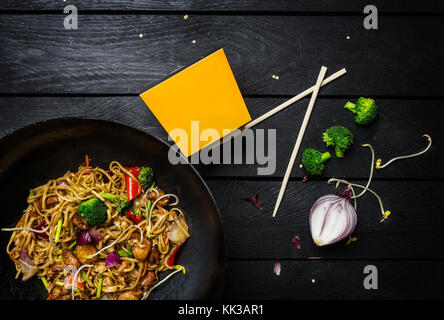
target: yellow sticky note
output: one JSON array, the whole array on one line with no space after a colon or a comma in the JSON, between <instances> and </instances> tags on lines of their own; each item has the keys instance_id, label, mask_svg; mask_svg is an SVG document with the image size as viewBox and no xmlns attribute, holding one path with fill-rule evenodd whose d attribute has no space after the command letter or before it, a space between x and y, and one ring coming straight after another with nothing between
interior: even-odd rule
<instances>
[{"instance_id":1,"label":"yellow sticky note","mask_svg":"<svg viewBox=\"0 0 444 320\"><path fill-rule=\"evenodd\" d=\"M242 126L251 120L250 116L223 49L222 48L143 93L140 96L150 109L158 120L174 141L184 155L188 157L216 140L212 135L208 136L208 130L217 131L221 137ZM172 134L177 128L186 132L186 137L181 139Z\"/></svg>"}]
</instances>

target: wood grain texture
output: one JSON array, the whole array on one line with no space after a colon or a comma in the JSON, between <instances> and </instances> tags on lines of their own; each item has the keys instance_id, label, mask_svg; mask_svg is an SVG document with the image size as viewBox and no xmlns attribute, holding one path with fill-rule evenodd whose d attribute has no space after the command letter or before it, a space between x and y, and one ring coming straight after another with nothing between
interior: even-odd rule
<instances>
[{"instance_id":1,"label":"wood grain texture","mask_svg":"<svg viewBox=\"0 0 444 320\"><path fill-rule=\"evenodd\" d=\"M222 215L226 236L228 257L234 259L268 259L272 257L303 260L315 257L326 259L443 259L444 255L442 251L440 238L444 225L442 217L442 208L444 204L442 197L443 188L440 182L394 181L375 181L370 186L382 199L385 209L392 213L389 219L380 224L381 214L377 200L369 193L358 199L357 206L358 222L353 235L359 239L348 245L343 241L331 246L317 247L313 242L310 235L308 218L311 207L320 196L344 191L344 185L338 190L332 185L319 181L309 181L305 183L298 181L290 181L276 217L272 219L272 213L280 185L280 181L218 180L213 181L206 179ZM259 194L259 200L263 202L263 210L258 209L242 199ZM300 251L292 246L292 237L299 235L302 244ZM365 185L365 180L356 182Z\"/></svg>"},{"instance_id":2,"label":"wood grain texture","mask_svg":"<svg viewBox=\"0 0 444 320\"><path fill-rule=\"evenodd\" d=\"M348 16L248 16L200 15L184 20L182 15L79 15L79 30L64 30L63 25L63 14L41 14L0 15L0 93L125 93L139 94L165 78L178 67L187 66L219 48L224 48L242 93L246 95L294 95L311 86L315 80L320 66L325 65L333 72L345 67L349 70L347 75L322 89L319 95L416 96L442 96L442 87L430 75L444 73L444 48L435 44L444 42L444 33L432 31L443 29L444 17L380 17L380 29L372 31L365 30L362 25L362 17ZM272 75L279 75L279 80L272 79Z\"/></svg>"},{"instance_id":3,"label":"wood grain texture","mask_svg":"<svg viewBox=\"0 0 444 320\"><path fill-rule=\"evenodd\" d=\"M444 285L444 276L442 270L444 263L439 261L380 261L376 260L350 261L281 261L281 276L276 276L273 272L274 260L260 261L229 261L225 297L231 299L265 300L270 299L308 299L312 300L327 299L346 299L350 300L363 299L421 299L442 299L442 289ZM366 290L362 284L366 275L363 271L366 265L373 265L377 267L378 273L378 290ZM348 304L345 308L350 306L350 302Z\"/></svg>"},{"instance_id":4,"label":"wood grain texture","mask_svg":"<svg viewBox=\"0 0 444 320\"><path fill-rule=\"evenodd\" d=\"M444 179L443 170L435 169L438 164L437 160L443 153L442 131L440 120L444 114L444 100L415 100L377 99L380 115L374 124L366 128L359 127L354 124L352 114L342 107L348 99L318 99L302 143L301 148L314 147L322 151L329 150L333 156L327 163L323 179L333 176L365 179L368 175L371 157L369 149L360 147L361 143L371 143L375 149L376 155L386 161L395 156L416 152L426 147L426 140L420 137L424 133L430 134L433 139L432 149L420 157L397 162L380 171L375 172L375 179ZM138 128L167 142L169 137L140 98L136 96L118 97L0 97L0 138L22 127L36 122L65 117L102 119L114 121ZM276 129L276 172L270 177L281 178L285 169L308 103L308 99L304 99L260 124L254 129ZM342 160L334 156L334 150L325 148L321 136L322 132L331 125L346 125L355 135L355 144ZM204 177L257 177L257 169L262 166L256 160L254 164L245 164L197 165L195 166ZM246 104L253 118L257 117L285 100L268 98L245 98ZM300 180L307 174L295 164L292 174L293 179ZM244 147L243 152L244 159L248 147ZM297 158L299 164L302 152ZM270 178L268 175L261 178Z\"/></svg>"},{"instance_id":5,"label":"wood grain texture","mask_svg":"<svg viewBox=\"0 0 444 320\"><path fill-rule=\"evenodd\" d=\"M171 1L157 0L144 1L142 0L109 0L105 1L99 0L90 0L73 3L81 10L146 10L185 11L209 12L213 11L234 12L242 11L257 12L325 12L333 11L342 12L362 12L363 8L369 3L363 0L356 0L352 1L342 0L331 1L327 0L312 0L308 1L298 0L227 0L223 1L207 0L175 0ZM441 1L435 0L430 0L422 1L420 6L417 1L407 0L400 2L377 0L370 3L376 5L380 12L440 12L444 11L444 6ZM0 9L19 10L50 10L61 9L67 4L61 1L29 0L2 0Z\"/></svg>"},{"instance_id":6,"label":"wood grain texture","mask_svg":"<svg viewBox=\"0 0 444 320\"><path fill-rule=\"evenodd\" d=\"M330 159L323 178L302 183L304 171L296 165L276 219L271 217L280 182L309 99L305 99L259 125L257 129L277 129L277 171L270 177L257 176L257 165L196 165L214 195L222 216L227 243L228 267L225 299L441 299L444 286L442 241L443 175L439 161L443 154L441 120L444 114L444 100L439 76L444 73L444 32L444 1L371 1L380 11L379 30L368 31L363 28L363 9L367 1L331 0L227 0L223 1L151 0L92 0L73 3L79 8L79 30L63 29L63 1L29 0L0 0L0 138L23 126L50 119L65 117L102 119L124 123L167 141L167 134L137 95L166 78L179 67L187 66L219 48L224 48L251 115L255 118L312 85L321 65L327 65L330 74L346 66L347 75L322 88L301 148L311 146L324 150L320 136L326 127L338 124L348 126L356 135L355 145L342 160ZM379 223L380 215L377 201L368 193L358 200L358 224L353 234L359 239L346 247L345 241L321 249L313 244L309 230L308 217L310 208L319 196L337 191L325 181L330 176L343 177L365 185L371 153L358 144L371 143L382 160L422 149L426 143L419 135L429 132L434 142L430 151L421 157L396 163L376 174L371 187L381 196L385 207L393 213L385 223ZM360 96L375 97L380 109L380 116L372 126L365 128L355 126L350 113L342 109L345 102ZM379 273L379 290L363 289L363 268L370 264L377 266ZM262 212L241 199L256 194L263 203ZM282 269L280 277L272 273L275 259L281 260ZM302 246L299 251L290 242L295 234L301 238Z\"/></svg>"}]
</instances>

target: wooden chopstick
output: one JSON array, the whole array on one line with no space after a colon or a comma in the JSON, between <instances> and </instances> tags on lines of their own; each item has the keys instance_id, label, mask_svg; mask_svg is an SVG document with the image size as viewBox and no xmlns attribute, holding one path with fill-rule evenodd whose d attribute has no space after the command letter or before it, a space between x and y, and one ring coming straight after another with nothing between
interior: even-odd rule
<instances>
[{"instance_id":1,"label":"wooden chopstick","mask_svg":"<svg viewBox=\"0 0 444 320\"><path fill-rule=\"evenodd\" d=\"M222 144L239 135L245 130L250 128L256 125L277 113L286 108L292 104L302 99L310 94L314 91L315 87L316 86L312 86L299 94L286 101L269 111L257 118L253 120L236 130L232 132L224 137L204 147L213 149L219 145ZM333 81L346 73L346 69L344 68L326 78L322 81L321 86L327 85L329 83Z\"/></svg>"},{"instance_id":2,"label":"wooden chopstick","mask_svg":"<svg viewBox=\"0 0 444 320\"><path fill-rule=\"evenodd\" d=\"M292 104L298 101L307 96L314 91L316 86L313 86L308 89L288 100L257 118L251 121L242 127L242 130L244 130L252 127L263 121L268 118ZM347 69L343 68L322 81L321 86L323 86L331 82L337 78L345 74Z\"/></svg>"},{"instance_id":3,"label":"wooden chopstick","mask_svg":"<svg viewBox=\"0 0 444 320\"><path fill-rule=\"evenodd\" d=\"M283 197L295 160L306 128L318 94L320 88L326 72L328 68L322 66L315 85L313 91L310 101L299 132L293 151L291 155L289 163L286 170L278 196L274 210L273 217L275 217Z\"/></svg>"}]
</instances>

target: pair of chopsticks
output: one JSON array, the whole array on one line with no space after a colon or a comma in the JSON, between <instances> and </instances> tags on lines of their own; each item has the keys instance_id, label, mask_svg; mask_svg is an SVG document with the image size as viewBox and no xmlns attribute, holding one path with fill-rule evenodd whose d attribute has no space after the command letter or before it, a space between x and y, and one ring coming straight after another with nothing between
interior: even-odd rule
<instances>
[{"instance_id":1,"label":"pair of chopsticks","mask_svg":"<svg viewBox=\"0 0 444 320\"><path fill-rule=\"evenodd\" d=\"M241 127L237 130L233 131L229 134L222 138L210 144L206 148L212 149L226 142L239 135L246 130L256 125L265 120L296 102L304 98L315 91L316 85L309 88L297 95L286 101L259 117L253 120ZM345 74L347 70L344 68L324 79L321 83L321 87L326 85Z\"/></svg>"},{"instance_id":2,"label":"pair of chopsticks","mask_svg":"<svg viewBox=\"0 0 444 320\"><path fill-rule=\"evenodd\" d=\"M275 217L283 197L297 155L312 111L320 88L321 87L333 81L346 73L346 69L344 68L324 79L327 69L326 67L322 66L315 85L295 96L250 122L246 124L238 130L234 131L223 138L208 146L208 147L212 149L221 144L226 142L239 135L245 130L254 126L296 102L311 94L312 95L304 118L286 171L284 176L279 194L276 203L273 214L273 217Z\"/></svg>"}]
</instances>

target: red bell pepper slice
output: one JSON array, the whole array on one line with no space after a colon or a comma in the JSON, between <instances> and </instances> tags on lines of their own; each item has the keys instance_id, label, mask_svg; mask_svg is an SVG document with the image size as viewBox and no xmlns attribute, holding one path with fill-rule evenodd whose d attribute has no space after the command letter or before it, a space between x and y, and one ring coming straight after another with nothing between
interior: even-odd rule
<instances>
[{"instance_id":1,"label":"red bell pepper slice","mask_svg":"<svg viewBox=\"0 0 444 320\"><path fill-rule=\"evenodd\" d=\"M71 289L73 283L73 279L74 275L72 275L66 282L64 285L64 288L67 289ZM84 283L80 282L76 277L76 282L75 289L77 288L81 290L82 292L84 289Z\"/></svg>"},{"instance_id":2,"label":"red bell pepper slice","mask_svg":"<svg viewBox=\"0 0 444 320\"><path fill-rule=\"evenodd\" d=\"M181 247L182 247L185 242L186 241L182 242L178 247L176 247L170 256L167 261L167 265L170 266L174 266L175 262L174 263L176 253L178 252Z\"/></svg>"},{"instance_id":3,"label":"red bell pepper slice","mask_svg":"<svg viewBox=\"0 0 444 320\"><path fill-rule=\"evenodd\" d=\"M129 220L130 220L135 224L139 224L143 219L143 217L139 215L135 215L131 210L128 210L126 216Z\"/></svg>"},{"instance_id":4,"label":"red bell pepper slice","mask_svg":"<svg viewBox=\"0 0 444 320\"><path fill-rule=\"evenodd\" d=\"M136 197L142 192L142 188L140 184L136 181L132 179L129 175L125 175L126 187L127 191L128 201L132 200ZM133 176L137 178L140 172L141 168L139 167L134 167L132 168L126 168Z\"/></svg>"}]
</instances>

